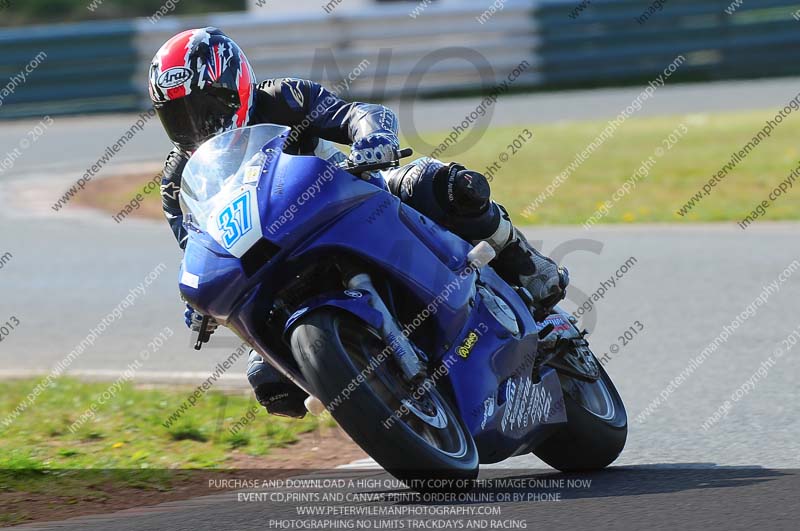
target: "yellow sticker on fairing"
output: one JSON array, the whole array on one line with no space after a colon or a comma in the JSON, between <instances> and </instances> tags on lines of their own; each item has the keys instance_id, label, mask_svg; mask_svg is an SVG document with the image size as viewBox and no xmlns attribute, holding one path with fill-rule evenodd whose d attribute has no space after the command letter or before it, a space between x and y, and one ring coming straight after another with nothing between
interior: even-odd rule
<instances>
[{"instance_id":1,"label":"yellow sticker on fairing","mask_svg":"<svg viewBox=\"0 0 800 531\"><path fill-rule=\"evenodd\" d=\"M457 350L457 354L464 359L468 358L469 355L478 341L479 337L478 333L475 331L471 331L467 336L461 346Z\"/></svg>"},{"instance_id":2,"label":"yellow sticker on fairing","mask_svg":"<svg viewBox=\"0 0 800 531\"><path fill-rule=\"evenodd\" d=\"M243 181L245 183L251 184L252 183L258 182L261 172L261 166L251 166L246 168Z\"/></svg>"}]
</instances>

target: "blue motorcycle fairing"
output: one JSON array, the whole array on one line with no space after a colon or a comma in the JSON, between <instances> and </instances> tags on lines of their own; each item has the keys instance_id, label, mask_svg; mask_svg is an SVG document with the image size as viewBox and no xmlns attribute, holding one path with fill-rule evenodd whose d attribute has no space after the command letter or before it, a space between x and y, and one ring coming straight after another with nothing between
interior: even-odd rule
<instances>
[{"instance_id":1,"label":"blue motorcycle fairing","mask_svg":"<svg viewBox=\"0 0 800 531\"><path fill-rule=\"evenodd\" d=\"M344 249L349 254L360 257L398 280L422 301L436 300L437 294L444 293L448 295L428 318L437 323L441 338L458 338L445 353L429 353L451 365L448 376L457 406L479 447L482 462L496 462L526 450L550 434L554 423L563 422L563 418L555 415L543 416L544 403L553 411L562 410L560 389L553 386L554 373L544 380L546 387L534 394L533 390L539 389L531 380L532 365L538 342L538 327L524 303L509 286L490 267L481 270L481 280L514 311L521 334L516 338L492 316L475 290L476 272L467 270L456 272L442 262L417 234L425 230L425 218L413 213L403 216L405 205L399 204L396 209L385 209L381 216L363 225L356 237L349 228L381 206L382 198L368 198L363 205L353 208L292 253L292 259L300 259L305 253L340 252ZM484 325L487 332L472 347L472 353L466 360L456 355L463 339ZM507 412L503 390L509 385L520 388L524 391L509 408L514 410L514 423L502 418L512 416ZM488 421L484 422L482 408L488 397L499 397L498 401ZM459 238L462 254L452 264L465 264L464 257L471 247ZM408 245L397 252L396 240L407 241ZM382 238L388 230L392 232L393 239ZM444 239L457 237L443 231ZM541 395L548 401L536 405L535 400L542 400Z\"/></svg>"},{"instance_id":2,"label":"blue motorcycle fairing","mask_svg":"<svg viewBox=\"0 0 800 531\"><path fill-rule=\"evenodd\" d=\"M209 235L187 227L189 235L179 273L179 288L184 300L194 308L224 324L233 308L250 282L243 269L241 260L229 254Z\"/></svg>"},{"instance_id":3,"label":"blue motorcycle fairing","mask_svg":"<svg viewBox=\"0 0 800 531\"><path fill-rule=\"evenodd\" d=\"M515 314L521 333L514 337L490 312L483 298L479 295L469 321L449 352L441 358L449 372L448 376L459 411L476 443L482 463L494 463L528 450L552 434L552 425L566 421L565 415L555 414L563 411L563 400L557 374L547 375L548 371L542 373L542 387L537 387L531 378L538 345L538 327L524 304L508 285L499 278L493 270L486 268L481 275L481 281L506 303ZM523 391L509 402L506 395L511 388L519 388Z\"/></svg>"},{"instance_id":4,"label":"blue motorcycle fairing","mask_svg":"<svg viewBox=\"0 0 800 531\"><path fill-rule=\"evenodd\" d=\"M264 174L258 188L261 217L264 237L283 248L291 248L305 240L321 227L373 196L380 195L389 195L378 187L339 169L335 164L313 156L305 156L281 154Z\"/></svg>"},{"instance_id":5,"label":"blue motorcycle fairing","mask_svg":"<svg viewBox=\"0 0 800 531\"><path fill-rule=\"evenodd\" d=\"M307 386L288 363L270 353L270 344L281 338L264 337L266 319L276 293L297 270L327 256L357 257L394 280L396 297L407 297L421 305L420 321L431 321L431 341L439 352L428 352L430 358L451 364L446 378L453 390L456 405L480 448L482 462L498 461L531 447L549 428L548 422L563 421L563 398L554 373L544 368L541 382L535 383L524 361L536 353L538 327L519 296L488 266L477 272L465 263L471 245L418 213L381 188L348 174L315 157L296 156L275 152L267 156L255 189L262 236L277 252L247 276L240 260L228 254L206 234L190 230L181 276L181 291L198 310L219 319L307 390ZM478 280L504 302L517 319L516 336L493 314L477 287ZM372 317L364 304L349 309L369 324ZM312 304L345 305L330 298ZM471 336L476 329L483 331L480 337ZM296 314L289 320L295 324L300 315Z\"/></svg>"},{"instance_id":6,"label":"blue motorcycle fairing","mask_svg":"<svg viewBox=\"0 0 800 531\"><path fill-rule=\"evenodd\" d=\"M360 258L407 288L403 294L428 306L430 318L444 337L456 337L463 327L470 312L470 301L474 302L476 273L469 269L454 271L451 267L466 263L465 257L472 246L450 233L441 230L442 237L450 240L444 248L459 252L446 263L440 259L441 251L437 254L416 234L427 229L418 215L408 214L409 207L400 203L387 192L380 191L377 195L369 197L320 231L302 245L292 251L290 259L300 261L305 256L318 256L336 253ZM370 221L370 217L390 199L392 207L381 210L381 214ZM425 223L434 223L426 218Z\"/></svg>"}]
</instances>

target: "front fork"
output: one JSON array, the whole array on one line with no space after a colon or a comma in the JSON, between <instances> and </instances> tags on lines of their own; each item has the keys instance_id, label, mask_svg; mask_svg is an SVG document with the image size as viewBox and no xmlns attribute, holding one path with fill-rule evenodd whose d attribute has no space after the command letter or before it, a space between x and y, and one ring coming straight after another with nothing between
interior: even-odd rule
<instances>
[{"instance_id":1,"label":"front fork","mask_svg":"<svg viewBox=\"0 0 800 531\"><path fill-rule=\"evenodd\" d=\"M382 327L380 331L383 339L390 347L393 355L407 381L416 384L421 382L426 376L425 366L405 333L400 328L395 318L386 306L367 273L358 273L348 280L348 288L352 290L362 290L371 293L370 305L382 315Z\"/></svg>"},{"instance_id":2,"label":"front fork","mask_svg":"<svg viewBox=\"0 0 800 531\"><path fill-rule=\"evenodd\" d=\"M407 381L413 384L420 384L426 376L426 364L419 356L405 333L400 329L395 318L386 306L373 284L369 275L365 273L356 273L349 280L347 284L349 289L356 290L365 290L371 294L370 305L383 316L382 336L390 348ZM486 241L481 241L466 255L467 262L474 270L478 270L488 264L496 255L494 250Z\"/></svg>"}]
</instances>

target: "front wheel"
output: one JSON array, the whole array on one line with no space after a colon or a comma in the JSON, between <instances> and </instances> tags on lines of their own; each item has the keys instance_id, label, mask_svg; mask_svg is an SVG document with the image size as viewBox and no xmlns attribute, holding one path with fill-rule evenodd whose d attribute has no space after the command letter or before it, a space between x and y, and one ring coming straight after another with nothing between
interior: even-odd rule
<instances>
[{"instance_id":1,"label":"front wheel","mask_svg":"<svg viewBox=\"0 0 800 531\"><path fill-rule=\"evenodd\" d=\"M535 449L533 453L549 465L563 472L601 469L612 463L618 456L624 447L627 436L627 417L624 405L613 383L599 362L595 359L600 371L600 378L594 382L588 382L560 374L568 422L556 433Z\"/></svg>"},{"instance_id":2,"label":"front wheel","mask_svg":"<svg viewBox=\"0 0 800 531\"><path fill-rule=\"evenodd\" d=\"M430 380L413 389L405 383L386 344L376 330L347 313L328 309L321 309L301 318L291 334L291 349L301 371L316 395L355 442L384 468L398 479L409 480L432 479L473 480L478 474L478 456L475 443L460 417Z\"/></svg>"}]
</instances>

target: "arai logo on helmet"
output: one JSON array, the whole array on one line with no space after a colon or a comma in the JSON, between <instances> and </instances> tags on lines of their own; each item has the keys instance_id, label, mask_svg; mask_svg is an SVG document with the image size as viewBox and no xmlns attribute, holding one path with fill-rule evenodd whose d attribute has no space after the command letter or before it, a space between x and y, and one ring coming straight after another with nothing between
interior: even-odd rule
<instances>
[{"instance_id":1,"label":"arai logo on helmet","mask_svg":"<svg viewBox=\"0 0 800 531\"><path fill-rule=\"evenodd\" d=\"M168 89L180 86L182 85L192 77L192 72L189 68L183 67L173 67L162 73L157 80L157 84L164 89Z\"/></svg>"}]
</instances>

